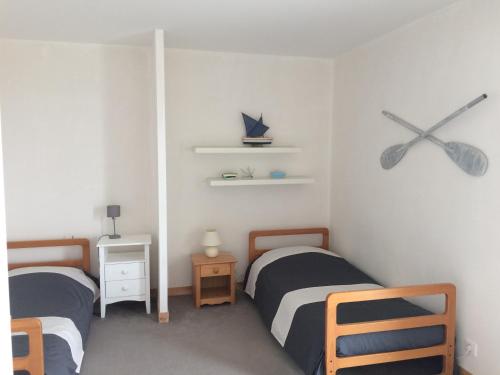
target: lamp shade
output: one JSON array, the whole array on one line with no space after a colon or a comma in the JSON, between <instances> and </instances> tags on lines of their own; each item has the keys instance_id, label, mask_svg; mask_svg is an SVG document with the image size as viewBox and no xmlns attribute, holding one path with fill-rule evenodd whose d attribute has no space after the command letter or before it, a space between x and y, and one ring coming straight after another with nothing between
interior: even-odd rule
<instances>
[{"instance_id":1,"label":"lamp shade","mask_svg":"<svg viewBox=\"0 0 500 375\"><path fill-rule=\"evenodd\" d=\"M221 241L219 236L216 230L207 230L205 233L203 238L202 245L211 247L213 246L217 246L221 245Z\"/></svg>"},{"instance_id":2,"label":"lamp shade","mask_svg":"<svg viewBox=\"0 0 500 375\"><path fill-rule=\"evenodd\" d=\"M107 208L107 217L113 218L118 217L120 217L120 205L108 205Z\"/></svg>"}]
</instances>

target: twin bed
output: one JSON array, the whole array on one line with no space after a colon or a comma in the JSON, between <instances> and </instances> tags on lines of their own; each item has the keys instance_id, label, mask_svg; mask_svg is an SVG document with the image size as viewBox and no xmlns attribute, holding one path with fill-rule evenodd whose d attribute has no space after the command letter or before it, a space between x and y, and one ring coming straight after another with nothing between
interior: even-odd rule
<instances>
[{"instance_id":1,"label":"twin bed","mask_svg":"<svg viewBox=\"0 0 500 375\"><path fill-rule=\"evenodd\" d=\"M455 330L455 287L451 284L422 285L398 288L385 288L342 258L328 250L329 233L327 228L310 228L294 230L251 231L249 239L249 265L245 279L245 292L252 298L260 313L266 326L279 343L306 375L395 374L415 375L438 374L452 375L453 371ZM323 237L321 247L300 246L279 248L272 250L256 248L256 239L260 237L302 235L319 234ZM445 296L445 311L441 314L434 314L404 299L408 298L441 294Z\"/></svg>"},{"instance_id":2,"label":"twin bed","mask_svg":"<svg viewBox=\"0 0 500 375\"><path fill-rule=\"evenodd\" d=\"M83 255L77 259L50 262L20 263L9 264L10 305L12 320L14 366L15 374L48 375L72 375L79 373L93 313L93 305L99 296L99 290L94 282L84 273L90 271L90 256L89 241L85 239L67 239L63 240L8 242L7 249L36 248L43 248L61 246L80 246Z\"/></svg>"},{"instance_id":3,"label":"twin bed","mask_svg":"<svg viewBox=\"0 0 500 375\"><path fill-rule=\"evenodd\" d=\"M403 374L408 375L439 374L449 375L453 374L455 329L455 287L451 284L439 284L394 288L385 288L339 256L329 251L329 234L326 228L253 231L249 237L249 265L245 279L245 290L257 307L268 329L306 375L348 375ZM17 264L9 264L9 272L14 358L15 372L27 371L32 375L72 375L79 372L83 351L89 330L94 304L99 295L97 285L84 274L90 270L89 243L87 239L9 242L8 249L80 245L83 257L75 260ZM273 249L257 249L256 240L261 237L305 235L318 234L322 236L321 247L300 246ZM434 314L404 299L432 295L445 295L445 312Z\"/></svg>"}]
</instances>

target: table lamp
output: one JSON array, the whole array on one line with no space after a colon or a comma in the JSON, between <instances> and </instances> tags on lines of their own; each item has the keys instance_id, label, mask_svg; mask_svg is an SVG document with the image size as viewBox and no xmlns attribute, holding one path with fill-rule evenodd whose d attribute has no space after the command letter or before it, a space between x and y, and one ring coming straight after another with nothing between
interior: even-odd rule
<instances>
[{"instance_id":1,"label":"table lamp","mask_svg":"<svg viewBox=\"0 0 500 375\"><path fill-rule=\"evenodd\" d=\"M107 208L107 217L108 217L113 219L113 234L108 236L111 239L117 239L121 238L121 235L117 234L116 231L115 221L116 217L120 217L120 205L108 205Z\"/></svg>"},{"instance_id":2,"label":"table lamp","mask_svg":"<svg viewBox=\"0 0 500 375\"><path fill-rule=\"evenodd\" d=\"M218 249L217 246L221 245L221 241L218 234L216 230L210 230L206 231L203 238L202 245L206 246L205 251L206 256L211 258L216 257L217 257L218 253Z\"/></svg>"}]
</instances>

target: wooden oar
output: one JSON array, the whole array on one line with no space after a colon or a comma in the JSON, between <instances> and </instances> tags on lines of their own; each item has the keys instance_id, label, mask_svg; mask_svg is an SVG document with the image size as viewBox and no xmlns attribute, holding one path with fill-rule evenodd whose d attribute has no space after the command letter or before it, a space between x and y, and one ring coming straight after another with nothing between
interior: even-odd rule
<instances>
[{"instance_id":1,"label":"wooden oar","mask_svg":"<svg viewBox=\"0 0 500 375\"><path fill-rule=\"evenodd\" d=\"M424 137L425 138L442 148L447 154L453 162L469 175L476 176L481 176L485 174L488 168L488 158L481 150L469 144L458 142L444 142L430 134ZM425 132L419 128L395 115L387 111L381 112L387 117L406 128L422 136Z\"/></svg>"},{"instance_id":2,"label":"wooden oar","mask_svg":"<svg viewBox=\"0 0 500 375\"><path fill-rule=\"evenodd\" d=\"M390 169L396 165L404 156L411 147L425 138L432 133L452 120L465 112L483 100L487 98L487 94L483 94L451 114L412 140L404 144L397 144L386 149L382 154L380 160L381 164L384 169Z\"/></svg>"}]
</instances>

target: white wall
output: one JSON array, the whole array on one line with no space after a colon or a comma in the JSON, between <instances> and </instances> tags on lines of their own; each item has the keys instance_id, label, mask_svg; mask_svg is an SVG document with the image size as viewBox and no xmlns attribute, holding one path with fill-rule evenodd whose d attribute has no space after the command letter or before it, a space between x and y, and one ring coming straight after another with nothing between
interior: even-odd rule
<instances>
[{"instance_id":1,"label":"white wall","mask_svg":"<svg viewBox=\"0 0 500 375\"><path fill-rule=\"evenodd\" d=\"M331 127L332 65L330 60L176 50L168 49L166 53L167 67L168 148L169 248L170 287L191 285L190 254L202 250L200 243L204 229L214 227L219 230L224 244L222 248L233 252L239 260L238 271L240 279L246 265L248 232L253 229L288 226L329 225L329 143ZM104 206L109 203L121 203L123 216L117 221L120 232L156 232L155 132L153 123L151 55L148 48L15 41L2 40L0 44L0 99L4 108L4 132L8 233L9 239L44 238L83 236L93 239L108 230L109 220L104 218ZM277 145L295 145L303 148L303 152L295 155L225 156L196 155L191 151L195 145L239 145L244 131L241 110L257 117L262 111ZM310 186L211 188L206 185L205 178L219 174L222 169L236 169L254 166L258 175L267 175L271 169L280 168L292 174L312 175L318 181ZM153 283L156 287L155 256L152 263ZM94 253L93 264L96 272L96 258Z\"/></svg>"},{"instance_id":2,"label":"white wall","mask_svg":"<svg viewBox=\"0 0 500 375\"><path fill-rule=\"evenodd\" d=\"M151 52L148 48L105 46L95 45L12 41L2 40L0 44L0 99L3 109L3 123L7 220L8 240L55 238L81 236L90 238L93 246L98 236L110 230L110 220L105 218L105 204L122 204L122 217L117 220L118 231L124 233L156 232L153 224L156 213L155 148L155 136L152 118L152 99ZM92 252L93 271L98 272L96 252ZM151 270L156 276L156 266Z\"/></svg>"},{"instance_id":3,"label":"white wall","mask_svg":"<svg viewBox=\"0 0 500 375\"><path fill-rule=\"evenodd\" d=\"M329 146L331 115L332 61L315 59L178 50L168 49L166 56L167 105L168 191L169 269L170 287L191 285L190 254L203 250L200 244L204 229L217 228L223 242L221 249L233 252L238 259L238 278L242 279L247 260L248 231L263 228L329 225ZM303 148L303 153L290 155L197 155L191 149L198 145L240 145L244 127L241 115L242 110L255 117L263 113L265 123L271 127L269 134L275 137L275 145L295 145ZM314 185L290 186L213 188L206 185L205 178L216 176L224 169L237 169L254 166L257 175L267 175L271 169L280 168L291 174L313 175L317 181Z\"/></svg>"},{"instance_id":4,"label":"white wall","mask_svg":"<svg viewBox=\"0 0 500 375\"><path fill-rule=\"evenodd\" d=\"M500 365L496 353L500 329L498 287L500 283L498 233L500 218L500 149L497 144L500 137L500 25L498 21L500 2L493 0L469 1L462 2L410 25L336 59L335 71L332 185L332 225L336 249L374 277L389 286L447 281L455 282L458 289L458 322L459 344L465 336L479 343L479 357L462 359L462 365L477 375L500 374ZM383 117L380 110L387 109L426 129L484 91L490 95L487 100L436 133L442 140L467 142L480 148L489 156L490 168L484 177L476 178L468 176L452 163L441 149L428 142L420 142L393 170L383 170L379 163L380 154L387 146L411 140L411 133Z\"/></svg>"}]
</instances>

